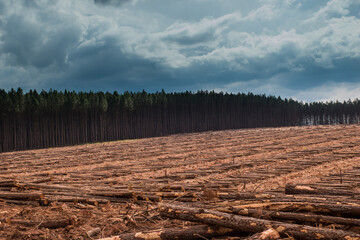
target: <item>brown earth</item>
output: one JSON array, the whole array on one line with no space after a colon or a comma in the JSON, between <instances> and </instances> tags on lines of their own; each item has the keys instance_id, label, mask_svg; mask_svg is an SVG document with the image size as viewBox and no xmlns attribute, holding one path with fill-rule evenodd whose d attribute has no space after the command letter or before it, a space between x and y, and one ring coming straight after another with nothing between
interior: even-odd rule
<instances>
[{"instance_id":1,"label":"brown earth","mask_svg":"<svg viewBox=\"0 0 360 240\"><path fill-rule=\"evenodd\" d=\"M350 189L359 193L360 178L360 125L338 125L332 126L292 127L218 131L202 133L181 134L165 137L131 140L66 147L4 153L0 154L0 239L94 239L107 237L126 232L142 231L157 228L187 225L191 223L161 218L155 210L158 201L168 202L185 201L199 204L216 197L218 193L267 192L277 193L282 191L287 183L315 184L320 187L336 183L340 189ZM6 193L43 193L38 199L32 199L7 197Z\"/></svg>"}]
</instances>

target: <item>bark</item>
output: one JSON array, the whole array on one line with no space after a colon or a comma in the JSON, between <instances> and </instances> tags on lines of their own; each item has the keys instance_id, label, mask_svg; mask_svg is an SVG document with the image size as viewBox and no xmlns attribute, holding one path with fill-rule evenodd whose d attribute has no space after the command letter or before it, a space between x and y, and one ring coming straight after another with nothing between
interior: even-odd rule
<instances>
[{"instance_id":1,"label":"bark","mask_svg":"<svg viewBox=\"0 0 360 240\"><path fill-rule=\"evenodd\" d=\"M112 197L117 198L133 198L137 195L133 192L126 192L108 191L101 191L97 192L93 192L87 194L89 195L98 196Z\"/></svg>"},{"instance_id":2,"label":"bark","mask_svg":"<svg viewBox=\"0 0 360 240\"><path fill-rule=\"evenodd\" d=\"M53 181L53 178L52 177L48 177L48 178L39 179L34 181L31 182L33 183L43 183Z\"/></svg>"},{"instance_id":3,"label":"bark","mask_svg":"<svg viewBox=\"0 0 360 240\"><path fill-rule=\"evenodd\" d=\"M57 197L56 199L47 200L50 202L65 202L82 203L86 203L97 206L100 204L107 204L111 201L104 199L92 199L81 197L65 198L61 198Z\"/></svg>"},{"instance_id":4,"label":"bark","mask_svg":"<svg viewBox=\"0 0 360 240\"><path fill-rule=\"evenodd\" d=\"M330 215L349 217L359 218L360 214L360 205L331 204L319 203L297 202L271 202L269 203L261 203L241 205L230 207L232 211L233 210L254 209L261 209L273 211L294 212L303 212L322 213Z\"/></svg>"},{"instance_id":5,"label":"bark","mask_svg":"<svg viewBox=\"0 0 360 240\"><path fill-rule=\"evenodd\" d=\"M0 194L0 198L4 199L19 200L39 200L44 198L44 197L43 193L17 193L1 192Z\"/></svg>"},{"instance_id":6,"label":"bark","mask_svg":"<svg viewBox=\"0 0 360 240\"><path fill-rule=\"evenodd\" d=\"M0 202L3 202L7 204L22 205L27 205L35 207L39 206L41 204L37 201L33 201L19 200L4 199L0 199Z\"/></svg>"},{"instance_id":7,"label":"bark","mask_svg":"<svg viewBox=\"0 0 360 240\"><path fill-rule=\"evenodd\" d=\"M290 184L287 184L285 188L285 194L304 194L323 195L334 195L349 196L353 196L360 195L360 192L349 191L336 189L335 190L331 189L324 189L307 186Z\"/></svg>"},{"instance_id":8,"label":"bark","mask_svg":"<svg viewBox=\"0 0 360 240\"><path fill-rule=\"evenodd\" d=\"M34 227L34 226L38 227L55 229L58 228L64 228L69 225L72 224L72 220L70 219L58 219L50 220L36 221L20 219L6 219L5 221L9 224L15 224L24 226L29 227Z\"/></svg>"},{"instance_id":9,"label":"bark","mask_svg":"<svg viewBox=\"0 0 360 240\"><path fill-rule=\"evenodd\" d=\"M183 229L179 229L169 228L165 229L153 230L145 232L141 232L124 234L107 238L99 239L100 240L155 240L153 239L162 240L174 240L172 239L181 240L197 240L210 239L214 237L221 236L240 234L241 233L232 229L219 227L213 227L202 225L196 225L198 226L193 226Z\"/></svg>"},{"instance_id":10,"label":"bark","mask_svg":"<svg viewBox=\"0 0 360 240\"><path fill-rule=\"evenodd\" d=\"M242 193L235 193L237 194L229 193L218 193L218 197L221 199L242 200L249 200L265 199L269 199L274 197L274 195L268 194L261 194L246 192Z\"/></svg>"},{"instance_id":11,"label":"bark","mask_svg":"<svg viewBox=\"0 0 360 240\"><path fill-rule=\"evenodd\" d=\"M348 218L337 217L320 215L311 214L307 214L287 212L269 211L265 210L245 209L239 209L232 212L234 214L251 217L264 219L285 220L295 221L301 223L307 222L318 223L335 224L339 224L349 226L360 226L360 219Z\"/></svg>"},{"instance_id":12,"label":"bark","mask_svg":"<svg viewBox=\"0 0 360 240\"><path fill-rule=\"evenodd\" d=\"M152 192L154 193L150 193L156 196L159 196L163 198L175 198L181 196L183 196L185 193L183 192ZM196 198L196 194L194 193L186 193L187 194L183 197L193 198Z\"/></svg>"},{"instance_id":13,"label":"bark","mask_svg":"<svg viewBox=\"0 0 360 240\"><path fill-rule=\"evenodd\" d=\"M215 211L209 210L169 204L159 204L159 211L161 216L176 219L199 222L203 223L232 229L244 232L261 232L271 228L275 229L281 236L286 237L289 235L299 239L353 239L360 240L360 234L338 230L319 228L294 224L290 224L281 222L265 220L241 216Z\"/></svg>"},{"instance_id":14,"label":"bark","mask_svg":"<svg viewBox=\"0 0 360 240\"><path fill-rule=\"evenodd\" d=\"M1 181L0 182L0 187L19 187L19 185L17 181L15 180L3 180Z\"/></svg>"}]
</instances>

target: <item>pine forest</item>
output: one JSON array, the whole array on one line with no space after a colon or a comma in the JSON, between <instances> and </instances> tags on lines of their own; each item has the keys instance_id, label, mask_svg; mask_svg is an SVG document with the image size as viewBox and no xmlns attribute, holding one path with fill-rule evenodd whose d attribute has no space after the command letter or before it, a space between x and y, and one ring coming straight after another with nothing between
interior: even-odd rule
<instances>
[{"instance_id":1,"label":"pine forest","mask_svg":"<svg viewBox=\"0 0 360 240\"><path fill-rule=\"evenodd\" d=\"M357 99L345 102L323 102L305 103L273 96L240 93L234 94L211 92L206 91L174 93L167 93L163 90L155 93L139 92L129 92L119 93L61 91L51 90L38 93L35 89L25 93L20 89L7 91L0 89L0 152L63 146L97 142L162 136L179 133L186 133L219 130L247 128L312 125L333 124L351 124L360 122L360 101Z\"/></svg>"}]
</instances>

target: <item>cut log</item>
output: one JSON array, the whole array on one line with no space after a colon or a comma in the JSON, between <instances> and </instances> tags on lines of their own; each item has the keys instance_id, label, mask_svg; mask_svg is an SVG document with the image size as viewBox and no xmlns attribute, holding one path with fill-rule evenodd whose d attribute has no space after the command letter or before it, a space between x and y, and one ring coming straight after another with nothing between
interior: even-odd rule
<instances>
[{"instance_id":1,"label":"cut log","mask_svg":"<svg viewBox=\"0 0 360 240\"><path fill-rule=\"evenodd\" d=\"M0 181L0 187L19 187L19 183L15 180L4 180Z\"/></svg>"},{"instance_id":2,"label":"cut log","mask_svg":"<svg viewBox=\"0 0 360 240\"><path fill-rule=\"evenodd\" d=\"M152 193L153 195L162 197L163 198L175 198L181 196L183 196L185 193L183 192L156 192ZM186 193L186 197L196 198L196 194L195 193L191 193L189 192L187 193Z\"/></svg>"},{"instance_id":3,"label":"cut log","mask_svg":"<svg viewBox=\"0 0 360 240\"><path fill-rule=\"evenodd\" d=\"M99 196L111 197L118 198L134 198L136 195L136 193L132 192L126 192L108 191L99 192L101 191L97 192L92 192L88 193L88 195Z\"/></svg>"},{"instance_id":4,"label":"cut log","mask_svg":"<svg viewBox=\"0 0 360 240\"><path fill-rule=\"evenodd\" d=\"M237 234L241 234L241 233L232 229L219 227L213 227L202 225L196 225L198 226L193 226L183 229L176 229L172 228L153 230L145 232L129 233L111 237L107 238L99 239L100 240L155 240L174 240L172 239L181 240L197 240L210 239L214 237L221 236L227 236Z\"/></svg>"},{"instance_id":5,"label":"cut log","mask_svg":"<svg viewBox=\"0 0 360 240\"><path fill-rule=\"evenodd\" d=\"M7 204L22 205L27 205L31 206L36 207L40 205L39 201L34 201L18 200L4 199L0 199L0 202L3 202Z\"/></svg>"},{"instance_id":6,"label":"cut log","mask_svg":"<svg viewBox=\"0 0 360 240\"><path fill-rule=\"evenodd\" d=\"M257 194L255 193L245 192L243 193L235 193L237 194L229 193L218 193L218 197L221 199L239 200L256 199L268 199L276 197L274 195L266 194Z\"/></svg>"},{"instance_id":7,"label":"cut log","mask_svg":"<svg viewBox=\"0 0 360 240\"><path fill-rule=\"evenodd\" d=\"M297 222L301 223L308 222L316 223L335 224L339 224L349 226L360 226L360 219L348 218L337 217L320 215L299 213L287 212L269 211L265 210L245 209L238 209L231 212L235 214L257 218L265 219L282 220L288 220Z\"/></svg>"},{"instance_id":8,"label":"cut log","mask_svg":"<svg viewBox=\"0 0 360 240\"><path fill-rule=\"evenodd\" d=\"M360 195L360 192L349 191L336 189L335 190L331 189L325 189L317 188L309 186L297 185L291 184L287 184L285 188L285 194L304 194L323 195L332 195L351 196Z\"/></svg>"},{"instance_id":9,"label":"cut log","mask_svg":"<svg viewBox=\"0 0 360 240\"><path fill-rule=\"evenodd\" d=\"M0 192L0 198L4 199L19 200L39 200L44 198L44 197L43 193L14 193L4 192Z\"/></svg>"},{"instance_id":10,"label":"cut log","mask_svg":"<svg viewBox=\"0 0 360 240\"><path fill-rule=\"evenodd\" d=\"M272 228L279 232L280 236L286 237L290 235L298 239L343 239L341 240L351 239L360 240L360 234L338 230L319 228L294 224L290 224L281 222L265 220L241 216L215 211L209 210L176 205L172 204L159 204L159 211L161 216L176 219L199 222L217 226L225 227L244 232L251 232L255 233L264 231L270 228Z\"/></svg>"},{"instance_id":11,"label":"cut log","mask_svg":"<svg viewBox=\"0 0 360 240\"><path fill-rule=\"evenodd\" d=\"M64 228L69 225L72 224L72 220L70 219L60 219L50 220L36 221L20 219L6 219L5 221L9 224L15 224L24 226L29 227L34 227L34 226L38 227L55 229L58 228Z\"/></svg>"},{"instance_id":12,"label":"cut log","mask_svg":"<svg viewBox=\"0 0 360 240\"><path fill-rule=\"evenodd\" d=\"M93 199L77 197L73 198L68 198L58 197L55 199L50 199L47 201L52 202L65 202L82 203L87 203L92 205L97 206L100 204L108 204L110 201L106 199Z\"/></svg>"},{"instance_id":13,"label":"cut log","mask_svg":"<svg viewBox=\"0 0 360 240\"><path fill-rule=\"evenodd\" d=\"M331 204L299 202L270 202L268 203L263 203L253 204L241 205L230 207L230 211L236 210L251 209L261 209L273 211L292 212L304 212L321 213L336 216L359 218L360 214L360 205Z\"/></svg>"},{"instance_id":14,"label":"cut log","mask_svg":"<svg viewBox=\"0 0 360 240\"><path fill-rule=\"evenodd\" d=\"M52 177L48 177L48 178L37 179L37 180L30 182L33 183L43 183L53 181L53 178Z\"/></svg>"}]
</instances>

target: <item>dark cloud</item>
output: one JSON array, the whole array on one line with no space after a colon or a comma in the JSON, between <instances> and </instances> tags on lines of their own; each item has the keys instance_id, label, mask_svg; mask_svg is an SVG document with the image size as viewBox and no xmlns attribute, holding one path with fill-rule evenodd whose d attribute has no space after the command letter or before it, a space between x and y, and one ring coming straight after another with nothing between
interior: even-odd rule
<instances>
[{"instance_id":1,"label":"dark cloud","mask_svg":"<svg viewBox=\"0 0 360 240\"><path fill-rule=\"evenodd\" d=\"M150 90L154 90L166 80L172 80L166 67L151 60L147 60L140 56L133 54L125 53L122 49L119 40L113 37L103 37L101 45L92 45L79 47L69 55L66 73L55 83L55 87L62 88L69 88L79 90L100 90L105 91L124 90L131 90L135 91L145 89Z\"/></svg>"},{"instance_id":2,"label":"dark cloud","mask_svg":"<svg viewBox=\"0 0 360 240\"><path fill-rule=\"evenodd\" d=\"M327 82L346 82L350 84L360 83L358 65L360 60L359 31L358 7L351 7L349 13L340 18L338 12L335 16L323 10L317 18L311 18L330 1L335 0L299 1L293 3L291 11L280 4L276 5L279 9L268 7L270 17L265 21L261 14L246 18L249 12L254 12L267 4L280 1L255 1L245 4L237 0L211 1L173 1L157 0L147 1L125 0L100 0L78 1L65 0L29 1L23 0L15 1L11 4L0 0L0 84L8 88L15 87L54 89L118 91L126 90L135 91L141 90L154 91L163 88L168 91L177 91L205 89L225 89L229 91L248 91L247 85L258 91L266 91L268 84L275 82L272 93L281 95L275 91L277 87L293 92L302 89L313 89ZM126 8L114 8L131 2L139 4L128 4ZM276 20L270 19L274 14ZM110 6L104 8L98 6Z\"/></svg>"},{"instance_id":3,"label":"dark cloud","mask_svg":"<svg viewBox=\"0 0 360 240\"><path fill-rule=\"evenodd\" d=\"M192 36L185 34L181 34L166 36L164 39L165 41L174 42L181 45L193 45L201 43L203 44L208 42L214 40L215 36L215 31L213 30L211 31L205 32L196 34Z\"/></svg>"},{"instance_id":4,"label":"dark cloud","mask_svg":"<svg viewBox=\"0 0 360 240\"><path fill-rule=\"evenodd\" d=\"M0 1L0 15L4 14L6 10L6 8L4 7L6 7L4 3Z\"/></svg>"},{"instance_id":5,"label":"dark cloud","mask_svg":"<svg viewBox=\"0 0 360 240\"><path fill-rule=\"evenodd\" d=\"M107 6L105 5L112 5L119 6L129 2L132 2L132 0L94 0L95 4Z\"/></svg>"},{"instance_id":6,"label":"dark cloud","mask_svg":"<svg viewBox=\"0 0 360 240\"><path fill-rule=\"evenodd\" d=\"M15 15L11 15L7 20L3 28L1 39L1 52L9 54L11 62L8 64L23 66L23 67L30 66L38 68L44 68L56 63L59 66L65 63L68 51L70 49L78 42L80 35L80 30L76 25L72 24L70 25L59 23L50 29L39 22L30 21L23 16Z\"/></svg>"}]
</instances>

